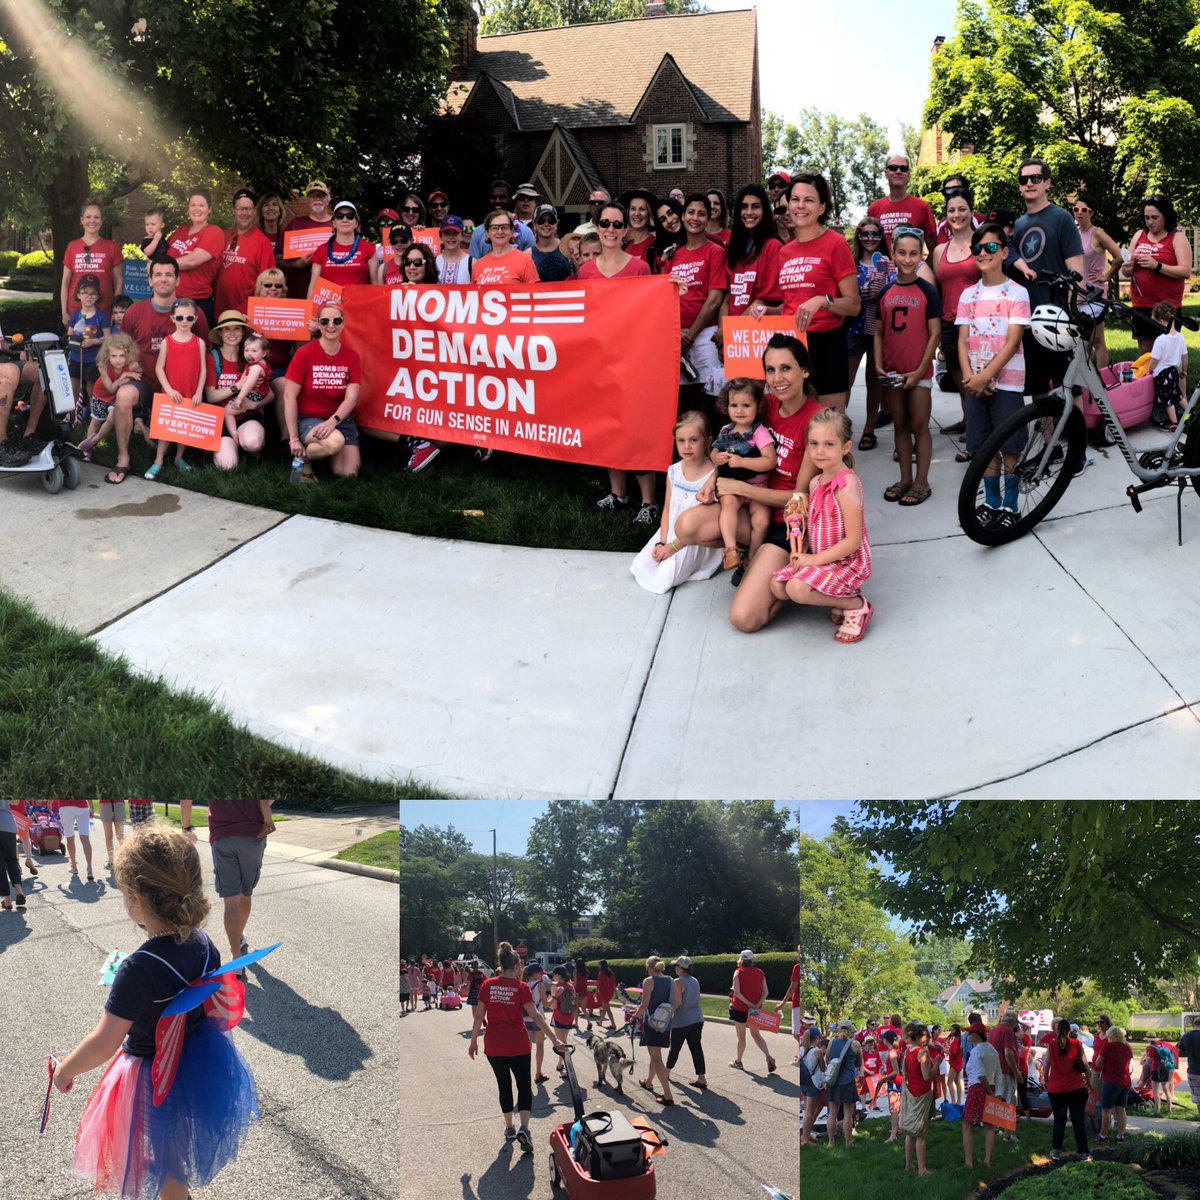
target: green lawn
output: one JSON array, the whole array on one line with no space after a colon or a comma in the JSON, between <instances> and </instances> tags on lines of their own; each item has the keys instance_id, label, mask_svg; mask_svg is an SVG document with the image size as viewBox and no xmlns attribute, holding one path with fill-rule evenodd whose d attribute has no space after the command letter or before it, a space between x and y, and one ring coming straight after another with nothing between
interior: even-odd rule
<instances>
[{"instance_id":1,"label":"green lawn","mask_svg":"<svg viewBox=\"0 0 1200 1200\"><path fill-rule=\"evenodd\" d=\"M1109 322L1106 326L1106 340L1111 362L1134 361L1139 357L1137 345L1128 325ZM1183 333L1188 347L1188 396L1200 380L1200 333L1184 329ZM1194 294L1187 294L1184 299L1183 310L1185 315L1200 321L1200 299Z\"/></svg>"},{"instance_id":2,"label":"green lawn","mask_svg":"<svg viewBox=\"0 0 1200 1200\"><path fill-rule=\"evenodd\" d=\"M257 737L198 693L173 691L160 682L135 674L123 660L103 654L86 638L34 615L28 605L0 591L0 657L6 678L0 693L0 796L150 797L158 801L218 796L258 798L265 795L296 809L322 811L350 803L384 803L439 795L411 779L389 782L364 780Z\"/></svg>"},{"instance_id":3,"label":"green lawn","mask_svg":"<svg viewBox=\"0 0 1200 1200\"><path fill-rule=\"evenodd\" d=\"M804 1193L825 1200L950 1200L965 1200L977 1187L1036 1162L1047 1162L1051 1136L1050 1124L1018 1122L1019 1145L1006 1144L998 1135L991 1169L983 1167L983 1131L975 1130L974 1169L964 1167L960 1123L933 1122L930 1129L927 1154L928 1178L904 1173L904 1141L886 1145L891 1121L880 1118L866 1121L857 1127L852 1147L812 1145L801 1150L801 1171ZM1067 1147L1074 1147L1068 1131Z\"/></svg>"},{"instance_id":4,"label":"green lawn","mask_svg":"<svg viewBox=\"0 0 1200 1200\"><path fill-rule=\"evenodd\" d=\"M399 830L384 832L356 843L340 851L335 857L340 860L349 861L398 871L400 862L400 837Z\"/></svg>"}]
</instances>

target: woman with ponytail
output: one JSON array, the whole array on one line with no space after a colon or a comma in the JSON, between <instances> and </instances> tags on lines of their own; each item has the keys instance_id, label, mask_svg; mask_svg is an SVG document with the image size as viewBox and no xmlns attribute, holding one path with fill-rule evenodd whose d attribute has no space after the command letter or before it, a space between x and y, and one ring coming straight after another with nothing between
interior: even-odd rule
<instances>
[{"instance_id":1,"label":"woman with ponytail","mask_svg":"<svg viewBox=\"0 0 1200 1200\"><path fill-rule=\"evenodd\" d=\"M1048 1066L1046 1086L1053 1112L1051 1160L1058 1161L1061 1155L1068 1114L1074 1131L1077 1155L1090 1160L1085 1115L1088 1092L1087 1066L1082 1045L1072 1033L1070 1021L1060 1017L1056 1025L1056 1037L1047 1047L1047 1060Z\"/></svg>"},{"instance_id":2,"label":"woman with ponytail","mask_svg":"<svg viewBox=\"0 0 1200 1200\"><path fill-rule=\"evenodd\" d=\"M541 1012L536 1008L530 986L520 978L520 961L511 944L505 940L498 947L498 974L484 981L480 987L468 1052L473 1061L478 1054L478 1035L485 1018L484 1053L496 1077L500 1104L505 1124L505 1142L518 1141L524 1154L533 1152L533 1144L529 1129L530 1112L532 1105L531 1048L525 1022L530 1023L554 1042L554 1035ZM517 1088L516 1105L520 1120L519 1130L514 1130L513 1121L513 1080Z\"/></svg>"}]
</instances>

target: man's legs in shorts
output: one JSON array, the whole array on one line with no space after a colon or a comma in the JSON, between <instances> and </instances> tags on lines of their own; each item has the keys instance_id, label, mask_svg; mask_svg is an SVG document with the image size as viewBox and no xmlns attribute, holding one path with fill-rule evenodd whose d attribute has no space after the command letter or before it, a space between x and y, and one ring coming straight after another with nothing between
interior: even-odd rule
<instances>
[{"instance_id":1,"label":"man's legs in shorts","mask_svg":"<svg viewBox=\"0 0 1200 1200\"><path fill-rule=\"evenodd\" d=\"M240 956L244 932L251 910L252 892L258 881L265 847L265 839L245 837L221 838L211 844L216 889L223 902L223 919L232 957Z\"/></svg>"}]
</instances>

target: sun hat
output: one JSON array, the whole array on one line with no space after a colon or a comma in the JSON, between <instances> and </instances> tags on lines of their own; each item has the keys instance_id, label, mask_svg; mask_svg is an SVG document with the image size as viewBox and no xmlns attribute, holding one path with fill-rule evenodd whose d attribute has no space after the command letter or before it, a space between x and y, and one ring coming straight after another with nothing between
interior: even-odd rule
<instances>
[{"instance_id":1,"label":"sun hat","mask_svg":"<svg viewBox=\"0 0 1200 1200\"><path fill-rule=\"evenodd\" d=\"M234 309L223 310L209 332L209 340L212 345L217 346L221 344L220 331L224 328L239 326L243 327L251 333L255 332L249 324L245 315L241 311Z\"/></svg>"},{"instance_id":2,"label":"sun hat","mask_svg":"<svg viewBox=\"0 0 1200 1200\"><path fill-rule=\"evenodd\" d=\"M521 183L513 194L513 198L524 197L538 199L541 194L532 182Z\"/></svg>"},{"instance_id":3,"label":"sun hat","mask_svg":"<svg viewBox=\"0 0 1200 1200\"><path fill-rule=\"evenodd\" d=\"M330 194L330 190L326 184L322 181L314 180L309 182L305 190L306 195L314 193L322 193L328 196Z\"/></svg>"}]
</instances>

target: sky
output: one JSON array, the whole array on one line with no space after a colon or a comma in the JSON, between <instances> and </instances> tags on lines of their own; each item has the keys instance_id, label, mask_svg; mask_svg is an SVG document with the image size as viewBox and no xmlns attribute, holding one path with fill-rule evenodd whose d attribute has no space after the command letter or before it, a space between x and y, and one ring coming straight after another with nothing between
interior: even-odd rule
<instances>
[{"instance_id":1,"label":"sky","mask_svg":"<svg viewBox=\"0 0 1200 1200\"><path fill-rule=\"evenodd\" d=\"M816 107L851 119L864 111L890 131L894 146L899 146L900 121L918 126L928 87L930 53L935 36L951 37L958 0L923 0L915 6L897 6L893 0L852 0L846 5L809 0L704 0L711 11L757 8L761 105L789 120L803 107ZM863 31L875 31L866 37L857 36Z\"/></svg>"},{"instance_id":2,"label":"sky","mask_svg":"<svg viewBox=\"0 0 1200 1200\"><path fill-rule=\"evenodd\" d=\"M524 854L530 829L534 820L545 812L550 801L508 800L477 801L469 800L405 800L400 803L400 824L408 828L421 825L445 827L450 824L466 837L475 851L488 854L492 847L491 829L497 829L497 851L501 853ZM796 802L776 801L776 806L786 810L795 809Z\"/></svg>"}]
</instances>

